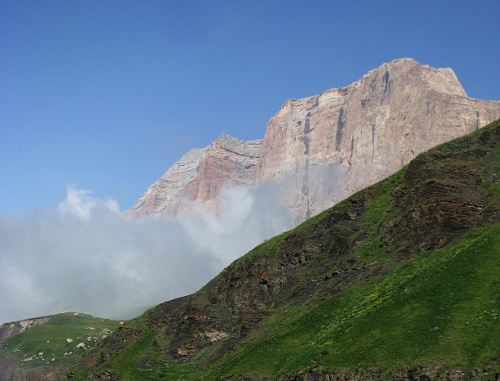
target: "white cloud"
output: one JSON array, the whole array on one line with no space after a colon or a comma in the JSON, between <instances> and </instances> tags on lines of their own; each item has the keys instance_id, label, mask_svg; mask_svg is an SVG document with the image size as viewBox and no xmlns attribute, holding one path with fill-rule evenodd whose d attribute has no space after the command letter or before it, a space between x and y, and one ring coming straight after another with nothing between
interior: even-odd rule
<instances>
[{"instance_id":1,"label":"white cloud","mask_svg":"<svg viewBox=\"0 0 500 381\"><path fill-rule=\"evenodd\" d=\"M222 215L218 216L212 211L197 203L193 209L197 210L197 214L182 214L179 220L192 239L199 247L212 253L221 260L224 266L228 265L235 259L252 248L261 243L264 239L269 238L291 228L292 224L292 219L288 210L278 202L275 186L270 183L260 185L257 189L251 189L247 187L227 187L222 190L220 204L223 211Z\"/></svg>"},{"instance_id":2,"label":"white cloud","mask_svg":"<svg viewBox=\"0 0 500 381\"><path fill-rule=\"evenodd\" d=\"M184 215L178 220L132 220L121 215L116 202L112 200L101 201L92 197L90 192L68 187L66 199L54 210L39 211L24 218L16 218L0 214L0 292L2 299L0 322L22 319L65 311L80 311L106 317L125 317L130 311L155 304L196 291L232 261L248 251L263 240L291 227L291 219L286 210L278 206L270 195L271 185L257 189L233 188L223 190L223 199L228 211L220 217L203 208L198 215Z\"/></svg>"},{"instance_id":3,"label":"white cloud","mask_svg":"<svg viewBox=\"0 0 500 381\"><path fill-rule=\"evenodd\" d=\"M59 204L59 212L70 214L89 220L91 211L97 207L104 207L119 214L119 208L118 203L114 200L110 200L102 201L91 197L91 192L86 190L82 190L69 186L67 189L67 196L65 200Z\"/></svg>"}]
</instances>

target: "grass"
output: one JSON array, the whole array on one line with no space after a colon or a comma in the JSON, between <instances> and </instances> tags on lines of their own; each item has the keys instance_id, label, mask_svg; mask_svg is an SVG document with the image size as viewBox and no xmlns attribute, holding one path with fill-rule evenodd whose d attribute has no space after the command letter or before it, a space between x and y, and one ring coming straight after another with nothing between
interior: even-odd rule
<instances>
[{"instance_id":1,"label":"grass","mask_svg":"<svg viewBox=\"0 0 500 381\"><path fill-rule=\"evenodd\" d=\"M388 218L388 214L392 212L389 206L390 201L392 200L392 196L395 191L395 187L400 184L407 170L408 166L405 167L384 181L380 182L380 188L376 197L372 199L368 206L369 209L364 218L365 224L372 227L377 227L380 223Z\"/></svg>"},{"instance_id":2,"label":"grass","mask_svg":"<svg viewBox=\"0 0 500 381\"><path fill-rule=\"evenodd\" d=\"M107 319L99 318L84 314L68 312L54 315L44 324L36 325L24 332L4 340L0 344L0 348L5 350L0 357L0 361L8 352L20 356L17 366L23 369L28 369L46 365L66 367L78 363L85 349L75 348L78 344L83 342L86 348L92 347L102 340L103 336L107 336L119 326L119 322Z\"/></svg>"},{"instance_id":3,"label":"grass","mask_svg":"<svg viewBox=\"0 0 500 381\"><path fill-rule=\"evenodd\" d=\"M456 242L423 258L414 259L403 265L391 275L375 281L353 287L326 301L310 312L301 307L287 310L288 318L267 329L274 332L266 338L261 337L245 344L240 352L220 360L204 374L205 379L220 379L224 376L246 374L258 376L269 375L296 374L298 370L306 370L320 363L332 371L373 367L385 370L386 375L398 366L414 367L426 363L441 363L452 368L470 369L480 364L486 364L500 355L500 284L498 273L500 266L500 224L490 227L473 230Z\"/></svg>"},{"instance_id":4,"label":"grass","mask_svg":"<svg viewBox=\"0 0 500 381\"><path fill-rule=\"evenodd\" d=\"M166 361L162 354L163 348L156 341L158 331L150 331L148 334L134 341L110 360L100 367L94 370L95 375L101 373L109 369L118 369L123 380L138 380L145 381L162 379L169 380L196 380L195 372L197 368L190 364L183 364ZM74 381L84 380L88 379L90 368L72 377Z\"/></svg>"}]
</instances>

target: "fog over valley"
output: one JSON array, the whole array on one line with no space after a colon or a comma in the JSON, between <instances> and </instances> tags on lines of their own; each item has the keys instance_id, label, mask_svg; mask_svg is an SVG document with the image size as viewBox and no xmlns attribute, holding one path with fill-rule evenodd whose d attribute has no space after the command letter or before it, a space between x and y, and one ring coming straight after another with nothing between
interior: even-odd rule
<instances>
[{"instance_id":1,"label":"fog over valley","mask_svg":"<svg viewBox=\"0 0 500 381\"><path fill-rule=\"evenodd\" d=\"M19 218L0 213L0 293L3 297L0 312L0 323L67 311L86 312L97 316L121 319L131 318L140 309L196 291L231 262L264 240L291 228L292 219L288 211L278 201L271 184L266 184L254 189L239 187L226 188L222 193L227 212L220 217L200 206L196 215L184 214L177 219L131 219L122 215L116 201L95 199L90 191L67 187L67 198L55 209L34 211L28 216Z\"/></svg>"}]
</instances>

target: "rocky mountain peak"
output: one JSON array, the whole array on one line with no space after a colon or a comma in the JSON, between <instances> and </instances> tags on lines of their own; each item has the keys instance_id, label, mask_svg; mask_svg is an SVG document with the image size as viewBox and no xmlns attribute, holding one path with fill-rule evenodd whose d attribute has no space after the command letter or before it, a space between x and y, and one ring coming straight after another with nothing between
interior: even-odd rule
<instances>
[{"instance_id":1,"label":"rocky mountain peak","mask_svg":"<svg viewBox=\"0 0 500 381\"><path fill-rule=\"evenodd\" d=\"M380 68L375 70L388 72L388 77L391 74L401 77L402 80L405 80L407 76L420 77L423 84L425 84L430 88L442 93L446 93L461 96L467 96L454 71L450 68L433 68L428 65L422 65L412 58L404 58L394 60L387 64L383 64Z\"/></svg>"},{"instance_id":2,"label":"rocky mountain peak","mask_svg":"<svg viewBox=\"0 0 500 381\"><path fill-rule=\"evenodd\" d=\"M136 216L151 215L175 215L184 210L192 210L192 204L180 200L199 202L208 207L218 209L220 190L227 186L240 185L255 187L264 182L271 181L278 184L281 191L280 197L290 209L297 222L305 220L369 185L388 176L408 163L418 154L434 146L471 132L500 117L500 102L473 99L468 97L451 68L438 69L419 63L410 57L394 60L370 71L357 81L346 87L329 89L318 95L305 98L288 100L267 124L264 139L246 142L223 134L208 147L185 155L143 196L129 214Z\"/></svg>"},{"instance_id":3,"label":"rocky mountain peak","mask_svg":"<svg viewBox=\"0 0 500 381\"><path fill-rule=\"evenodd\" d=\"M243 141L223 133L210 146L200 149L192 149L177 162L154 184L148 190L139 200L135 207L125 212L128 216L137 217L146 215L158 218L164 216L176 216L183 211L193 212L199 203L218 209L219 202L218 197L222 189L226 184L237 185L250 185L254 178L255 165L261 156L263 140Z\"/></svg>"}]
</instances>

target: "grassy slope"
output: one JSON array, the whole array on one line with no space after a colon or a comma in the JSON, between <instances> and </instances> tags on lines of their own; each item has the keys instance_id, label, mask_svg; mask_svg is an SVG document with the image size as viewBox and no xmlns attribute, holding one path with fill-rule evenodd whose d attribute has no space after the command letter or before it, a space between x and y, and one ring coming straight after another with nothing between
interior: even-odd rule
<instances>
[{"instance_id":1,"label":"grassy slope","mask_svg":"<svg viewBox=\"0 0 500 381\"><path fill-rule=\"evenodd\" d=\"M170 339L156 330L148 329L148 313L133 323L142 326L143 334L110 360L94 370L95 374L108 369L120 374L123 380L153 380L157 379L212 380L241 375L259 378L306 372L320 364L333 373L343 369L380 368L386 376L399 365L410 368L429 363L444 369L470 369L487 364L500 357L499 301L500 289L500 232L498 215L500 195L500 149L497 144L486 148L485 131L493 131L487 139L495 138L500 125L498 121L472 135L441 146L417 157L415 168L423 165L426 176L423 186L417 176L414 186L401 181L416 174L407 175L408 167L368 190L363 191L287 233L262 244L230 266L236 268L263 257L278 261L277 250L289 237L310 242L313 248L327 234L320 229L327 219L343 214L359 201L366 204L366 212L355 223L355 232L337 227L335 244L345 241L347 247L355 247L344 259L328 253L329 249L321 250L294 274L294 280L305 283L345 269L345 263L355 259L355 266L361 267L377 262L376 267L339 286L337 295L324 299L324 294L315 293L304 303L275 303L269 299L269 316L263 320L260 328L242 339L227 354L215 361L207 360L204 350L188 363L178 363L165 355ZM442 249L426 252L425 247L433 246L426 241L433 233L415 231L410 221L435 216L428 212L436 204L419 204L421 198L416 193L413 206L397 205L398 200L408 200L417 187L439 199L442 189L458 187L462 176L470 176L475 185L460 203L450 200L438 204L444 208L442 216L451 216L446 207L463 208L455 220L451 219L446 223L458 225L459 236L465 232L462 221L469 199L471 207L478 204L475 199L479 193L490 203L482 206L483 213L472 222L477 227ZM282 293L292 296L297 283L290 282ZM88 370L74 378L85 380ZM224 282L223 272L213 282ZM393 253L410 253L404 258ZM445 227L452 233L455 228L449 225ZM402 247L390 246L394 241ZM420 249L411 251L418 244Z\"/></svg>"},{"instance_id":2,"label":"grassy slope","mask_svg":"<svg viewBox=\"0 0 500 381\"><path fill-rule=\"evenodd\" d=\"M414 367L426 363L442 363L443 367L469 369L486 364L500 355L500 328L498 318L500 314L500 284L498 272L500 268L500 225L473 230L454 243L423 258L414 259L403 265L391 275L353 287L329 299L310 311L301 307L280 311L286 319L268 323L267 329L273 333L266 338L257 337L244 344L240 352L217 361L204 374L205 379L219 379L224 376L243 374L261 376L278 376L282 374L296 374L298 370L305 371L320 364L331 371L375 367L389 372L398 366Z\"/></svg>"},{"instance_id":3,"label":"grassy slope","mask_svg":"<svg viewBox=\"0 0 500 381\"><path fill-rule=\"evenodd\" d=\"M498 273L500 266L500 224L474 230L445 248L403 264L391 275L353 287L329 299L311 310L308 305L284 308L276 312L274 318L267 322L263 335L257 335L240 345L241 350L205 367L199 367L196 360L191 364L180 364L161 361L161 347L151 351L155 337L155 331L136 341L106 364L104 368L118 370L123 380L155 380L159 379L200 380L218 380L231 375L241 375L273 378L283 374L294 375L300 370L305 372L319 364L332 372L344 369L377 368L385 370L386 375L399 365L410 368L425 364L436 364L444 369L474 369L500 357L500 281ZM141 369L140 362L145 352L158 357L157 366ZM85 379L83 374L74 379ZM491 372L500 372L498 367Z\"/></svg>"},{"instance_id":4,"label":"grassy slope","mask_svg":"<svg viewBox=\"0 0 500 381\"><path fill-rule=\"evenodd\" d=\"M77 344L84 342L87 347L94 346L102 340L102 336L107 336L119 326L119 322L95 317L84 314L77 314L68 312L51 316L48 322L33 327L24 332L6 339L0 342L0 347L3 351L0 357L0 362L9 352L20 356L16 366L22 369L31 369L48 365L53 366L69 367L79 361L84 350L75 348ZM68 337L74 341L67 343ZM22 361L31 357L31 361Z\"/></svg>"}]
</instances>

